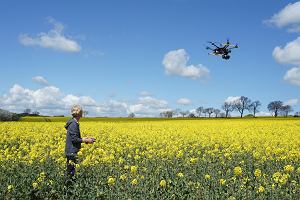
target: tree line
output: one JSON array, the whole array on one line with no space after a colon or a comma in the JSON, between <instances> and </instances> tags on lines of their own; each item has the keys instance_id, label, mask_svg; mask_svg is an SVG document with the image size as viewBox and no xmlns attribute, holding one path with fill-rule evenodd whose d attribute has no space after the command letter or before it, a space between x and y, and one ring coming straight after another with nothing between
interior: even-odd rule
<instances>
[{"instance_id":1,"label":"tree line","mask_svg":"<svg viewBox=\"0 0 300 200\"><path fill-rule=\"evenodd\" d=\"M160 117L170 118L178 116L183 117L212 117L214 113L214 117L226 117L224 118L230 117L231 112L235 111L239 113L241 118L242 118L247 110L251 114L249 115L255 117L259 110L262 104L259 100L253 101L249 98L244 96L242 96L234 101L226 101L222 104L221 109L223 110L212 108L214 107L205 108L201 106L195 109L195 114L189 111L185 111L178 109L166 111L160 113ZM280 115L287 117L293 111L292 106L284 104L282 101L273 101L268 104L267 108L275 118ZM295 112L294 117L300 116L300 112Z\"/></svg>"}]
</instances>

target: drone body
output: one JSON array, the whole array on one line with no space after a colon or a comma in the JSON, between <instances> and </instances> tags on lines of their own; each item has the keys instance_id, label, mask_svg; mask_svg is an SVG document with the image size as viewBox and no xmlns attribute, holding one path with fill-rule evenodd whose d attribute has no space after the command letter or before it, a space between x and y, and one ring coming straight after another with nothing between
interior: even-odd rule
<instances>
[{"instance_id":1,"label":"drone body","mask_svg":"<svg viewBox=\"0 0 300 200\"><path fill-rule=\"evenodd\" d=\"M231 50L235 48L239 48L238 47L237 43L236 45L232 45L229 41L228 39L227 42L223 44L218 44L218 46L216 42L207 42L211 44L211 47L206 47L207 50L211 50L212 52L211 51L210 55L221 56L222 56L223 59L228 60L230 57Z\"/></svg>"}]
</instances>

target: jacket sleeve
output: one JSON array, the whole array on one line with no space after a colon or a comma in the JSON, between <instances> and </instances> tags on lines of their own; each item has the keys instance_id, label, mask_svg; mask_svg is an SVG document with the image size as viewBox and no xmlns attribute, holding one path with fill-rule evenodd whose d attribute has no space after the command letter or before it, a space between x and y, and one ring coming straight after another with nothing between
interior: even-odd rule
<instances>
[{"instance_id":1,"label":"jacket sleeve","mask_svg":"<svg viewBox=\"0 0 300 200\"><path fill-rule=\"evenodd\" d=\"M80 138L79 127L76 123L71 123L68 129L70 135L71 141L73 144L76 143L82 143L82 138Z\"/></svg>"}]
</instances>

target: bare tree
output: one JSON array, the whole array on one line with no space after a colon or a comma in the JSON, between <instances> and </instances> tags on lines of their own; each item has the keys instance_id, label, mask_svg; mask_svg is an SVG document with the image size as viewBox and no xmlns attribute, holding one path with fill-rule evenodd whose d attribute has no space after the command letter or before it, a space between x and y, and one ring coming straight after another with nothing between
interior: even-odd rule
<instances>
[{"instance_id":1,"label":"bare tree","mask_svg":"<svg viewBox=\"0 0 300 200\"><path fill-rule=\"evenodd\" d=\"M226 114L222 112L218 115L222 118L226 117Z\"/></svg>"},{"instance_id":2,"label":"bare tree","mask_svg":"<svg viewBox=\"0 0 300 200\"><path fill-rule=\"evenodd\" d=\"M212 113L214 112L214 108L210 107L212 108L207 108L207 112L209 116L210 119Z\"/></svg>"},{"instance_id":3,"label":"bare tree","mask_svg":"<svg viewBox=\"0 0 300 200\"><path fill-rule=\"evenodd\" d=\"M289 112L292 112L293 110L291 106L289 105L283 105L280 110L282 111L285 117L287 117Z\"/></svg>"},{"instance_id":4,"label":"bare tree","mask_svg":"<svg viewBox=\"0 0 300 200\"><path fill-rule=\"evenodd\" d=\"M206 109L203 109L202 113L203 111L204 114L206 118L206 114L208 113L208 108L204 108Z\"/></svg>"},{"instance_id":5,"label":"bare tree","mask_svg":"<svg viewBox=\"0 0 300 200\"><path fill-rule=\"evenodd\" d=\"M224 105L223 103L222 108L225 112L225 116L226 118L230 115L228 114L234 110L233 104L229 102L224 102Z\"/></svg>"},{"instance_id":6,"label":"bare tree","mask_svg":"<svg viewBox=\"0 0 300 200\"><path fill-rule=\"evenodd\" d=\"M267 108L268 108L269 111L274 112L274 116L276 117L278 116L278 112L279 112L283 105L283 102L281 101L273 101L269 103Z\"/></svg>"},{"instance_id":7,"label":"bare tree","mask_svg":"<svg viewBox=\"0 0 300 200\"><path fill-rule=\"evenodd\" d=\"M180 111L180 113L182 116L183 117L184 117L189 114L189 111Z\"/></svg>"},{"instance_id":8,"label":"bare tree","mask_svg":"<svg viewBox=\"0 0 300 200\"><path fill-rule=\"evenodd\" d=\"M300 112L295 112L294 115L295 116L299 117L300 116Z\"/></svg>"},{"instance_id":9,"label":"bare tree","mask_svg":"<svg viewBox=\"0 0 300 200\"><path fill-rule=\"evenodd\" d=\"M197 113L200 118L201 116L202 111L203 113L204 108L203 107L199 107L196 109L196 113Z\"/></svg>"},{"instance_id":10,"label":"bare tree","mask_svg":"<svg viewBox=\"0 0 300 200\"><path fill-rule=\"evenodd\" d=\"M86 110L84 110L83 113L83 117L85 117L90 113Z\"/></svg>"},{"instance_id":11,"label":"bare tree","mask_svg":"<svg viewBox=\"0 0 300 200\"><path fill-rule=\"evenodd\" d=\"M28 108L24 110L23 113L29 115L31 113L31 109Z\"/></svg>"},{"instance_id":12,"label":"bare tree","mask_svg":"<svg viewBox=\"0 0 300 200\"><path fill-rule=\"evenodd\" d=\"M193 113L191 113L187 116L190 118L195 118L197 116Z\"/></svg>"},{"instance_id":13,"label":"bare tree","mask_svg":"<svg viewBox=\"0 0 300 200\"><path fill-rule=\"evenodd\" d=\"M257 117L255 116L258 111L259 113L258 107L262 106L261 105L260 101L257 100L257 101L252 102L249 106L249 111L252 111L253 113L253 117Z\"/></svg>"},{"instance_id":14,"label":"bare tree","mask_svg":"<svg viewBox=\"0 0 300 200\"><path fill-rule=\"evenodd\" d=\"M134 113L130 113L128 116L128 118L135 118L135 114Z\"/></svg>"},{"instance_id":15,"label":"bare tree","mask_svg":"<svg viewBox=\"0 0 300 200\"><path fill-rule=\"evenodd\" d=\"M249 110L249 106L251 105L251 101L248 97L242 96L238 99L240 100L235 101L234 104L234 109L238 111L240 114L241 119L243 116L244 110Z\"/></svg>"},{"instance_id":16,"label":"bare tree","mask_svg":"<svg viewBox=\"0 0 300 200\"><path fill-rule=\"evenodd\" d=\"M171 110L169 111L161 112L160 115L162 117L168 118L172 118L174 113L175 112Z\"/></svg>"},{"instance_id":17,"label":"bare tree","mask_svg":"<svg viewBox=\"0 0 300 200\"><path fill-rule=\"evenodd\" d=\"M32 111L32 115L39 116L40 113L38 111L34 111L33 113Z\"/></svg>"},{"instance_id":18,"label":"bare tree","mask_svg":"<svg viewBox=\"0 0 300 200\"><path fill-rule=\"evenodd\" d=\"M218 109L214 109L213 111L215 115L216 119L221 111Z\"/></svg>"}]
</instances>

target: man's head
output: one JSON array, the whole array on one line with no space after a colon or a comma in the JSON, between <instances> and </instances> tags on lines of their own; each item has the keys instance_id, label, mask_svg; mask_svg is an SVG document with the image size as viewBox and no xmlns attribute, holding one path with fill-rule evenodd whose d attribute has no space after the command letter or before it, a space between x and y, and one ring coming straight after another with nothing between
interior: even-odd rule
<instances>
[{"instance_id":1,"label":"man's head","mask_svg":"<svg viewBox=\"0 0 300 200\"><path fill-rule=\"evenodd\" d=\"M73 105L71 111L71 115L75 118L81 118L83 114L83 110L82 110L81 106L77 105Z\"/></svg>"}]
</instances>

